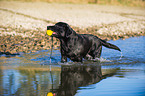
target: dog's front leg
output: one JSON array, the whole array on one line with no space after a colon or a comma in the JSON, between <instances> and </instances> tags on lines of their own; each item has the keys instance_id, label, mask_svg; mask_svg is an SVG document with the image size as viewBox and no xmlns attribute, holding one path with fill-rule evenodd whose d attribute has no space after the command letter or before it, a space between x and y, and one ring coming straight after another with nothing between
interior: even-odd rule
<instances>
[{"instance_id":1,"label":"dog's front leg","mask_svg":"<svg viewBox=\"0 0 145 96\"><path fill-rule=\"evenodd\" d=\"M61 61L62 63L67 62L66 50L65 52L63 49L63 48L60 49L61 53Z\"/></svg>"}]
</instances>

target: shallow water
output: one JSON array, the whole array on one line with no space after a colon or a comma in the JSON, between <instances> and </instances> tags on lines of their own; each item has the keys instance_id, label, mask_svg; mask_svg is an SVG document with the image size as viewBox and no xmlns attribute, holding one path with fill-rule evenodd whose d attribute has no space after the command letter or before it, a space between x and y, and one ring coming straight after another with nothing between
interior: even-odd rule
<instances>
[{"instance_id":1,"label":"shallow water","mask_svg":"<svg viewBox=\"0 0 145 96\"><path fill-rule=\"evenodd\" d=\"M75 63L70 61L67 63L60 63L60 54L59 50L53 50L52 61L50 65L50 51L44 50L35 53L27 54L22 54L18 56L12 57L5 57L4 55L0 57L0 96L12 96L10 95L19 96L46 96L48 92L52 92L59 95L57 96L98 96L127 96L145 96L145 36L139 37L133 37L125 40L109 41L109 42L119 46L122 51L122 58L121 53L115 50L110 49L103 47L102 56L101 54L100 63L96 60L89 61L85 61L82 63Z\"/></svg>"}]
</instances>

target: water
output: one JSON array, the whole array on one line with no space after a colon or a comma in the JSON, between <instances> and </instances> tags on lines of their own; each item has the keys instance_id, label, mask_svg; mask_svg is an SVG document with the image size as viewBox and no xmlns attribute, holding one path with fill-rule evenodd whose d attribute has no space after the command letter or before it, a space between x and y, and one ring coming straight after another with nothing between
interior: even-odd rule
<instances>
[{"instance_id":1,"label":"water","mask_svg":"<svg viewBox=\"0 0 145 96\"><path fill-rule=\"evenodd\" d=\"M14 57L9 57L1 56L0 59L0 96L46 96L48 92L52 92L59 95L57 96L145 96L145 36L139 37L133 37L125 40L109 41L109 42L119 46L122 51L122 57L120 52L103 47L103 49L100 61L101 62L85 61L82 63L75 63L70 61L66 63L60 63L60 52L57 50L53 50L52 60L52 64L50 64L50 52L47 50L43 50L35 53L27 54L22 54L18 56Z\"/></svg>"}]
</instances>

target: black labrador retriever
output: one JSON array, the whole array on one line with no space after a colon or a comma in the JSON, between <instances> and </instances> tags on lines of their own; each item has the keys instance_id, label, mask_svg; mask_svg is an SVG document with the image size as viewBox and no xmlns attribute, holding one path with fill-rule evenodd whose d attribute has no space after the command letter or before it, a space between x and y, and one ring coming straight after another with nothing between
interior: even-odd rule
<instances>
[{"instance_id":1,"label":"black labrador retriever","mask_svg":"<svg viewBox=\"0 0 145 96\"><path fill-rule=\"evenodd\" d=\"M51 36L58 38L60 41L61 60L61 62L67 62L67 58L69 58L73 61L80 62L82 62L83 58L87 59L91 57L91 58L95 59L96 57L99 58L101 54L102 49L102 45L108 48L111 48L116 50L121 51L118 47L105 41L101 39L96 36L89 34L77 34L67 23L61 22L56 23L54 26L47 26L47 30L49 30L53 31L52 35Z\"/></svg>"}]
</instances>

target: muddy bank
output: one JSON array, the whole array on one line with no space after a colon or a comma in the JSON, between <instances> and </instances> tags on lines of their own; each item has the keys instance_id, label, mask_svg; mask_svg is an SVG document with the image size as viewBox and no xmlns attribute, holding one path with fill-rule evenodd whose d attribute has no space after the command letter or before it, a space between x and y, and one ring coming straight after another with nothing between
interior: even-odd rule
<instances>
[{"instance_id":1,"label":"muddy bank","mask_svg":"<svg viewBox=\"0 0 145 96\"><path fill-rule=\"evenodd\" d=\"M51 46L52 42L51 41L51 36L50 38L47 34L46 36L46 32L35 30L29 30L15 29L8 27L6 28L1 28L0 30L4 31L2 32L6 32L9 34L1 36L0 37L0 54L12 55L22 53L20 52L26 53L35 52L39 50L49 50ZM54 41L56 42L53 43L54 47L55 50L59 45L59 41L54 38ZM32 36L27 36L27 34L31 35ZM22 33L21 31L23 31L23 35ZM19 32L16 32L17 31Z\"/></svg>"},{"instance_id":2,"label":"muddy bank","mask_svg":"<svg viewBox=\"0 0 145 96\"><path fill-rule=\"evenodd\" d=\"M5 54L8 56L10 55L10 56L14 55L18 55L21 53L28 53L35 52L41 50L48 50L51 48L52 40L51 42L51 37L46 34L46 31L38 30L28 30L20 28L15 28L0 26L1 35L0 38L0 55ZM100 38L109 41L107 40L112 40L123 39L123 40L130 37L139 36L145 36L145 29L143 28L142 28L138 31L135 29L138 27L136 26L143 26L144 28L144 23L134 23L135 28L134 26L133 28L132 22L130 23L128 22L124 27L125 28L125 26L129 26L127 28L130 26L131 29L132 26L132 29L132 31L125 29L119 29L123 27L120 27L121 26L125 23L123 22L123 23L116 25L117 24L111 25L106 25L89 27L85 29L81 29L78 27L71 26L77 33L82 34L92 34L97 36ZM58 39L54 38L53 45L53 49L59 49L60 43ZM116 29L113 30L113 29L115 25ZM125 31L122 31L123 30Z\"/></svg>"},{"instance_id":3,"label":"muddy bank","mask_svg":"<svg viewBox=\"0 0 145 96\"><path fill-rule=\"evenodd\" d=\"M10 28L6 27L8 28L1 28L1 30L6 31L10 34L6 35L0 36L0 54L12 55L16 55L22 52L24 53L28 53L35 52L39 50L49 50L51 47L52 41L50 36L46 35L46 32L35 30L23 30L17 29L18 32L20 32L16 34L14 29ZM145 36L145 34L142 30L142 32L128 32L124 34L110 34L109 32L107 33L102 34L95 32L100 29L98 28L94 26L95 27L85 29L83 30L79 28L75 27L72 28L79 33L88 34L93 34L103 39L108 40L112 40L123 39L136 36ZM53 44L53 48L55 49L59 49L59 40L54 38ZM25 35L21 35L21 31L24 31ZM30 37L26 35L28 33L32 35ZM13 32L13 33L10 32L14 31ZM107 25L106 27L108 27Z\"/></svg>"}]
</instances>

